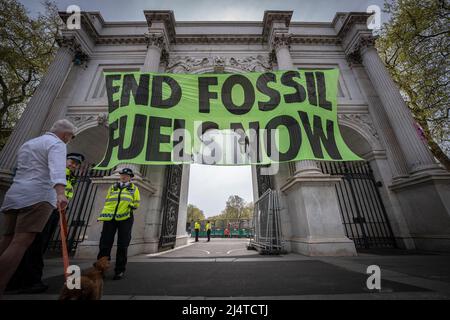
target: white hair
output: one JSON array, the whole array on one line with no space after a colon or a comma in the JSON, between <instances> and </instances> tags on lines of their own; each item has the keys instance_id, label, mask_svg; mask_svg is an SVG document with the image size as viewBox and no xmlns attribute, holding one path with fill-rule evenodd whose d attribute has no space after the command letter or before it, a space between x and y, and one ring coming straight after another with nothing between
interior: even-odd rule
<instances>
[{"instance_id":1,"label":"white hair","mask_svg":"<svg viewBox=\"0 0 450 320\"><path fill-rule=\"evenodd\" d=\"M75 127L69 120L65 119L61 119L61 120L56 121L51 128L50 131L51 132L56 134L57 133L67 133L65 132L74 133L75 131Z\"/></svg>"}]
</instances>

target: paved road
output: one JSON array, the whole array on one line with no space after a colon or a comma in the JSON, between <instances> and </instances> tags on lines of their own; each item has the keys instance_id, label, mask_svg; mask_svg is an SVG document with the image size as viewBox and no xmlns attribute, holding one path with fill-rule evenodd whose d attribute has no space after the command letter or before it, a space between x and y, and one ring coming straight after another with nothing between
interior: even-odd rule
<instances>
[{"instance_id":1,"label":"paved road","mask_svg":"<svg viewBox=\"0 0 450 320\"><path fill-rule=\"evenodd\" d=\"M126 277L120 281L112 281L112 270L107 274L104 287L104 299L216 299L376 299L450 299L450 255L397 251L370 253L362 253L357 257L307 257L296 254L290 254L278 256L260 256L254 251L246 250L247 241L238 239L213 239L208 243L203 240L178 249L154 255L140 255L129 259ZM33 295L8 295L5 299L56 299L63 282L61 274L61 261L57 259L46 260L45 278L51 288L45 294ZM367 267L374 264L381 266L382 289L372 291L366 288ZM72 264L78 264L83 268L88 267L93 261L72 260Z\"/></svg>"}]
</instances>

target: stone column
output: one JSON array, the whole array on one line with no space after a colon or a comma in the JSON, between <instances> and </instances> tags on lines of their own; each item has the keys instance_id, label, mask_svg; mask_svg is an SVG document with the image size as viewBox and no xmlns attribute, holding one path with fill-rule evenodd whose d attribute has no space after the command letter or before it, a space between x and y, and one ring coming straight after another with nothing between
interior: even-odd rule
<instances>
[{"instance_id":1,"label":"stone column","mask_svg":"<svg viewBox=\"0 0 450 320\"><path fill-rule=\"evenodd\" d=\"M147 37L147 50L146 55L143 66L141 68L141 72L158 72L161 59L161 55L164 47L164 39L162 35L156 34L148 34ZM135 179L142 179L141 169L141 165L137 164L126 163L117 165L115 173L119 172L122 168L128 168L132 169L135 174Z\"/></svg>"},{"instance_id":2,"label":"stone column","mask_svg":"<svg viewBox=\"0 0 450 320\"><path fill-rule=\"evenodd\" d=\"M398 88L390 76L379 56L377 50L373 47L374 42L372 37L361 38L359 43L362 62L377 93L382 103L401 148L405 156L409 171L412 173L429 169L438 169L439 167L427 146L419 137L415 125L414 120L401 95Z\"/></svg>"},{"instance_id":3,"label":"stone column","mask_svg":"<svg viewBox=\"0 0 450 320\"><path fill-rule=\"evenodd\" d=\"M356 255L356 250L353 242L345 236L341 215L339 211L338 201L334 185L339 182L340 178L332 177L322 173L316 161L310 160L297 161L295 176L280 188L286 195L292 229L292 235L289 240L292 251L311 256L349 256ZM275 51L279 70L289 70L294 68L289 49L290 37L284 33L272 36L272 45Z\"/></svg>"},{"instance_id":4,"label":"stone column","mask_svg":"<svg viewBox=\"0 0 450 320\"><path fill-rule=\"evenodd\" d=\"M292 70L296 67L294 67L289 49L290 43L290 39L289 35L282 34L280 35L276 35L274 36L272 45L275 51L276 58L277 60L278 70ZM318 166L316 161L307 160L303 160L296 163L296 173L307 174L321 174L321 170Z\"/></svg>"},{"instance_id":5,"label":"stone column","mask_svg":"<svg viewBox=\"0 0 450 320\"><path fill-rule=\"evenodd\" d=\"M18 150L24 142L39 135L42 127L46 119L47 114L53 103L72 65L73 51L69 46L66 45L59 48L45 75L41 81L34 94L29 101L26 108L16 126L7 143L0 153L0 164L2 171L6 174L11 173L15 165L16 158L16 154Z\"/></svg>"}]
</instances>

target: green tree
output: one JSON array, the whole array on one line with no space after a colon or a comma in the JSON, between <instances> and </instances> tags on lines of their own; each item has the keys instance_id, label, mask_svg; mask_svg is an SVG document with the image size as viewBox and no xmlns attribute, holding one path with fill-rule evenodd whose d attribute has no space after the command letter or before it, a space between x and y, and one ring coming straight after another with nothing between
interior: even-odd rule
<instances>
[{"instance_id":1,"label":"green tree","mask_svg":"<svg viewBox=\"0 0 450 320\"><path fill-rule=\"evenodd\" d=\"M449 119L450 101L449 79L450 69L449 59L450 39L450 4L448 0L399 0L385 2L385 10L390 16L389 22L383 26L377 41L377 49L392 77L399 87L412 114L418 124L422 127L424 136L432 153L446 168L450 170L450 123Z\"/></svg>"},{"instance_id":2,"label":"green tree","mask_svg":"<svg viewBox=\"0 0 450 320\"><path fill-rule=\"evenodd\" d=\"M247 203L246 204L245 200L237 195L231 195L226 202L225 208L221 214L208 218L212 221L223 219L248 219L252 218L253 214L253 202Z\"/></svg>"},{"instance_id":3,"label":"green tree","mask_svg":"<svg viewBox=\"0 0 450 320\"><path fill-rule=\"evenodd\" d=\"M17 121L20 117L28 100L33 94L46 71L57 49L56 39L62 29L63 23L59 17L56 5L48 1L43 2L45 13L39 15L35 18L30 17L24 6L16 0L0 0L0 149L2 148Z\"/></svg>"},{"instance_id":4,"label":"green tree","mask_svg":"<svg viewBox=\"0 0 450 320\"><path fill-rule=\"evenodd\" d=\"M203 211L199 209L199 208L192 204L188 204L187 211L187 222L205 220L205 217Z\"/></svg>"}]
</instances>

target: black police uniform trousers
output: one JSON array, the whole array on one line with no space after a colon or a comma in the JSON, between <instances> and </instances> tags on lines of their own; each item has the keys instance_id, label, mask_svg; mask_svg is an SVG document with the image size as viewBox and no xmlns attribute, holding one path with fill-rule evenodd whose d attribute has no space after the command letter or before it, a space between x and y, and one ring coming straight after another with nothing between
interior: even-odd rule
<instances>
[{"instance_id":1,"label":"black police uniform trousers","mask_svg":"<svg viewBox=\"0 0 450 320\"><path fill-rule=\"evenodd\" d=\"M200 229L199 231L199 229L195 229L195 241L198 242L199 234Z\"/></svg>"},{"instance_id":2,"label":"black police uniform trousers","mask_svg":"<svg viewBox=\"0 0 450 320\"><path fill-rule=\"evenodd\" d=\"M57 209L55 209L50 216L42 232L37 234L34 240L25 253L16 271L8 283L7 289L11 289L11 290L27 288L42 282L42 278L44 266L44 256L50 241L59 224L59 213Z\"/></svg>"},{"instance_id":3,"label":"black police uniform trousers","mask_svg":"<svg viewBox=\"0 0 450 320\"><path fill-rule=\"evenodd\" d=\"M210 240L211 229L208 229L207 232L207 241L211 241Z\"/></svg>"},{"instance_id":4,"label":"black police uniform trousers","mask_svg":"<svg viewBox=\"0 0 450 320\"><path fill-rule=\"evenodd\" d=\"M117 274L125 271L127 262L127 253L129 244L130 244L132 232L132 228L134 220L133 213L130 218L126 220L118 221L114 219L110 221L104 221L100 239L98 259L102 257L106 257L111 258L111 252L113 245L116 232L118 233L116 257L115 272Z\"/></svg>"}]
</instances>

